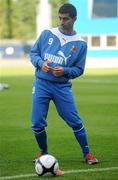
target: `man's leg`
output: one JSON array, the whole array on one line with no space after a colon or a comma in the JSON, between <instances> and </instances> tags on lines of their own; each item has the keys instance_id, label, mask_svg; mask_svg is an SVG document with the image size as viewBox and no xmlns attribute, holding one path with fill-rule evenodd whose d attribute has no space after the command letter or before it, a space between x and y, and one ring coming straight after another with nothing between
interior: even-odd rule
<instances>
[{"instance_id":1,"label":"man's leg","mask_svg":"<svg viewBox=\"0 0 118 180\"><path fill-rule=\"evenodd\" d=\"M46 119L48 111L50 99L48 93L47 95L47 90L45 93L45 89L44 87L42 91L41 84L41 82L36 82L39 80L35 81L32 94L32 125L31 127L34 132L35 137L39 147L40 151L42 154L46 154L48 153L47 142L47 135L45 129L45 128L47 125Z\"/></svg>"},{"instance_id":2,"label":"man's leg","mask_svg":"<svg viewBox=\"0 0 118 180\"><path fill-rule=\"evenodd\" d=\"M43 129L36 132L35 130L34 133L35 137L37 142L40 149L41 155L44 154L48 154L47 141L47 135L45 129Z\"/></svg>"},{"instance_id":3,"label":"man's leg","mask_svg":"<svg viewBox=\"0 0 118 180\"><path fill-rule=\"evenodd\" d=\"M70 127L72 127L74 134L77 140L81 147L84 157L89 153L89 148L88 144L87 137L84 126L83 127L82 121L78 116L76 113L74 113L71 111L73 107L72 103L70 107L67 102L66 104L64 101L63 105L62 103L60 107L59 103L60 105L59 101L58 103L55 103L57 110L59 114L66 122ZM67 107L67 109L65 108L62 107Z\"/></svg>"},{"instance_id":4,"label":"man's leg","mask_svg":"<svg viewBox=\"0 0 118 180\"><path fill-rule=\"evenodd\" d=\"M86 157L86 156L89 152L89 148L88 144L87 137L85 130L85 129L83 126L80 130L79 127L75 127L77 128L72 128L75 136L77 140L81 147L83 154L84 157Z\"/></svg>"},{"instance_id":5,"label":"man's leg","mask_svg":"<svg viewBox=\"0 0 118 180\"><path fill-rule=\"evenodd\" d=\"M83 154L84 157L86 158L86 157L89 153L89 148L87 138L86 132L81 119L78 114L76 106L74 102L73 94L72 93L71 88L67 86L68 87L62 87L58 88L58 89L55 94L56 94L55 97L54 102L56 106L57 110L59 114L66 122L70 127L72 127L74 134L77 140L81 147Z\"/></svg>"}]
</instances>

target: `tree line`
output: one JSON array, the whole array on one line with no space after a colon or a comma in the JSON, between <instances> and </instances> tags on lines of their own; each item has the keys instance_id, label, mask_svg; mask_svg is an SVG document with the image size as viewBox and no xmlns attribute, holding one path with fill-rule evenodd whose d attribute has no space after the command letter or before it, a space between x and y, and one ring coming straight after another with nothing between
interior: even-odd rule
<instances>
[{"instance_id":1,"label":"tree line","mask_svg":"<svg viewBox=\"0 0 118 180\"><path fill-rule=\"evenodd\" d=\"M36 36L36 15L38 0L0 0L0 39L14 39L27 40L34 39ZM68 0L49 0L50 5L51 3L52 19L52 27L56 26L58 25L57 16L58 9L61 4L68 2Z\"/></svg>"}]
</instances>

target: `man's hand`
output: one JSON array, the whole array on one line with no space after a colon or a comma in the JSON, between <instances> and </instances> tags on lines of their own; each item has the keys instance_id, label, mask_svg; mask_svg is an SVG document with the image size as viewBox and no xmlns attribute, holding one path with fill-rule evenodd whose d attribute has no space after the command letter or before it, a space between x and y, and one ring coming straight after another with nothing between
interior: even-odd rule
<instances>
[{"instance_id":1,"label":"man's hand","mask_svg":"<svg viewBox=\"0 0 118 180\"><path fill-rule=\"evenodd\" d=\"M42 71L46 73L50 71L50 67L47 65L51 63L50 61L45 61L42 66Z\"/></svg>"},{"instance_id":2,"label":"man's hand","mask_svg":"<svg viewBox=\"0 0 118 180\"><path fill-rule=\"evenodd\" d=\"M42 71L46 73L50 71L52 71L53 75L57 77L58 77L62 76L64 72L64 68L60 66L58 66L54 68L49 66L48 64L52 63L51 62L47 60L47 61L44 62L42 66Z\"/></svg>"},{"instance_id":3,"label":"man's hand","mask_svg":"<svg viewBox=\"0 0 118 180\"><path fill-rule=\"evenodd\" d=\"M52 71L54 76L58 77L62 76L64 72L64 68L60 66L58 66L52 69L54 70Z\"/></svg>"}]
</instances>

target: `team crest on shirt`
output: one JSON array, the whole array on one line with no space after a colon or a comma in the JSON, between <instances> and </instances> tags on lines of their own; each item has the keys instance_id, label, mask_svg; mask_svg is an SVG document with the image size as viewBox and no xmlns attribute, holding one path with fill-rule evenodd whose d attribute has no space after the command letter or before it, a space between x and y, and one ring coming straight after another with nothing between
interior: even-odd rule
<instances>
[{"instance_id":1,"label":"team crest on shirt","mask_svg":"<svg viewBox=\"0 0 118 180\"><path fill-rule=\"evenodd\" d=\"M72 46L71 48L71 52L76 52L77 51L77 47L76 46Z\"/></svg>"}]
</instances>

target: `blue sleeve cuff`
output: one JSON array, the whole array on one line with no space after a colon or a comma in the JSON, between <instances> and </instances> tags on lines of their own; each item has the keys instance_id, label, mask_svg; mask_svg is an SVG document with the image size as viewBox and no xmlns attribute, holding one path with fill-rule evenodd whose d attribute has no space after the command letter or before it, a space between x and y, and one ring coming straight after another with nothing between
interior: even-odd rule
<instances>
[{"instance_id":1,"label":"blue sleeve cuff","mask_svg":"<svg viewBox=\"0 0 118 180\"><path fill-rule=\"evenodd\" d=\"M43 63L45 62L43 60L39 60L38 62L38 66L41 68Z\"/></svg>"},{"instance_id":2,"label":"blue sleeve cuff","mask_svg":"<svg viewBox=\"0 0 118 180\"><path fill-rule=\"evenodd\" d=\"M69 73L70 69L69 67L64 67L64 75L67 75Z\"/></svg>"}]
</instances>

